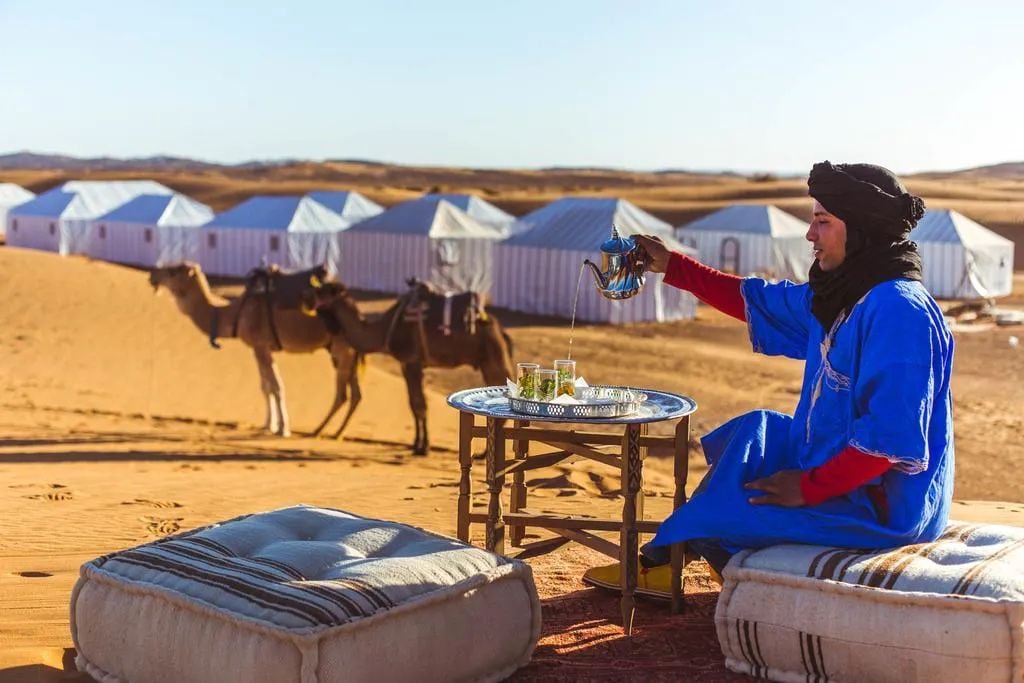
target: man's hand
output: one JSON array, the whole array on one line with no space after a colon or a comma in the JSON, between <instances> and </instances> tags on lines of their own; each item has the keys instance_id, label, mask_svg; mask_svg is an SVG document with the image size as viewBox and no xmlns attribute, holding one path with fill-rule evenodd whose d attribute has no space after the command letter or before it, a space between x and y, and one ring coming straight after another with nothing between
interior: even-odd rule
<instances>
[{"instance_id":1,"label":"man's hand","mask_svg":"<svg viewBox=\"0 0 1024 683\"><path fill-rule=\"evenodd\" d=\"M764 491L764 495L750 497L749 502L755 505L777 505L787 507L800 507L806 504L800 488L800 479L803 474L803 470L782 470L770 476L747 483L744 489Z\"/></svg>"},{"instance_id":2,"label":"man's hand","mask_svg":"<svg viewBox=\"0 0 1024 683\"><path fill-rule=\"evenodd\" d=\"M667 269L671 253L660 237L651 235L634 235L633 238L636 242L646 253L645 265L647 270L657 273L664 273Z\"/></svg>"}]
</instances>

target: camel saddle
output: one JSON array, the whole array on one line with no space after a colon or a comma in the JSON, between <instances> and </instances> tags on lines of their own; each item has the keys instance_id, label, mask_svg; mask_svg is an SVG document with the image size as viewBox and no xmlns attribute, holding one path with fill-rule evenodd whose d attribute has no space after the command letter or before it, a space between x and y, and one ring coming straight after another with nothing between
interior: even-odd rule
<instances>
[{"instance_id":1,"label":"camel saddle","mask_svg":"<svg viewBox=\"0 0 1024 683\"><path fill-rule=\"evenodd\" d=\"M265 296L269 298L272 305L282 309L297 309L301 307L301 294L316 282L322 282L328 278L327 266L322 264L312 268L290 273L283 272L277 266L259 267L250 270L246 277L244 298L248 296Z\"/></svg>"},{"instance_id":2,"label":"camel saddle","mask_svg":"<svg viewBox=\"0 0 1024 683\"><path fill-rule=\"evenodd\" d=\"M322 264L309 269L288 273L282 271L275 265L252 268L246 276L245 287L234 323L233 334L237 337L240 313L250 298L255 298L262 301L266 308L272 336L277 350L282 349L274 318L274 309L297 310L302 306L301 294L308 288L327 279L328 273L326 265Z\"/></svg>"},{"instance_id":3,"label":"camel saddle","mask_svg":"<svg viewBox=\"0 0 1024 683\"><path fill-rule=\"evenodd\" d=\"M476 324L486 322L488 318L485 308L485 297L479 293L471 291L461 292L439 292L428 284L414 280L410 282L410 290L403 312L403 320L407 322L415 322L430 330L439 330L443 336L448 336L455 332L464 332L471 335L476 333Z\"/></svg>"}]
</instances>

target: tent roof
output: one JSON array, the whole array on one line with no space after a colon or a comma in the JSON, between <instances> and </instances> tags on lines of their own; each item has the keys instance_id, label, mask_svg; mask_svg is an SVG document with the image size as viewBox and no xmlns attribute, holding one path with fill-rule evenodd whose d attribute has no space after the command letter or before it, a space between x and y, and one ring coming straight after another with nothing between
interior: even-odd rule
<instances>
[{"instance_id":1,"label":"tent roof","mask_svg":"<svg viewBox=\"0 0 1024 683\"><path fill-rule=\"evenodd\" d=\"M807 223L792 215L772 205L758 204L735 204L716 211L679 228L679 235L691 231L709 231L769 235L773 237L802 237L806 234L808 227Z\"/></svg>"},{"instance_id":2,"label":"tent roof","mask_svg":"<svg viewBox=\"0 0 1024 683\"><path fill-rule=\"evenodd\" d=\"M516 221L515 217L490 203L472 194L427 194L422 198L435 199L441 199L449 202L480 222L505 227Z\"/></svg>"},{"instance_id":3,"label":"tent roof","mask_svg":"<svg viewBox=\"0 0 1024 683\"><path fill-rule=\"evenodd\" d=\"M13 183L0 183L0 206L13 206L27 202L37 195Z\"/></svg>"},{"instance_id":4,"label":"tent roof","mask_svg":"<svg viewBox=\"0 0 1024 683\"><path fill-rule=\"evenodd\" d=\"M340 215L311 198L296 196L255 196L216 216L202 227L207 228L271 230L286 232L335 232L346 229L347 225Z\"/></svg>"},{"instance_id":5,"label":"tent roof","mask_svg":"<svg viewBox=\"0 0 1024 683\"><path fill-rule=\"evenodd\" d=\"M479 221L447 200L434 196L425 196L398 204L384 212L352 227L352 232L373 232L427 236L434 238L472 238L501 239L504 235L493 226Z\"/></svg>"},{"instance_id":6,"label":"tent roof","mask_svg":"<svg viewBox=\"0 0 1024 683\"><path fill-rule=\"evenodd\" d=\"M910 234L909 239L918 242L960 243L968 246L995 245L1012 247L1013 241L1003 237L954 210L928 210L915 228Z\"/></svg>"},{"instance_id":7,"label":"tent roof","mask_svg":"<svg viewBox=\"0 0 1024 683\"><path fill-rule=\"evenodd\" d=\"M173 190L153 181L68 181L61 186L39 195L35 198L11 210L11 215L39 216L66 219L93 219L106 213L135 197L144 194L171 194Z\"/></svg>"},{"instance_id":8,"label":"tent roof","mask_svg":"<svg viewBox=\"0 0 1024 683\"><path fill-rule=\"evenodd\" d=\"M157 226L173 226L182 227L199 226L213 218L214 212L207 206L179 193L171 195L140 195L99 218L104 221L149 224Z\"/></svg>"},{"instance_id":9,"label":"tent roof","mask_svg":"<svg viewBox=\"0 0 1024 683\"><path fill-rule=\"evenodd\" d=\"M504 243L511 245L542 247L556 249L587 251L597 251L601 243L608 239L614 224L621 236L640 234L650 234L662 236L673 249L684 249L674 238L672 226L642 210L626 200L611 198L570 197L557 200L520 218L514 230L516 234Z\"/></svg>"},{"instance_id":10,"label":"tent roof","mask_svg":"<svg viewBox=\"0 0 1024 683\"><path fill-rule=\"evenodd\" d=\"M310 191L306 196L316 201L342 217L349 226L384 212L384 208L356 192L348 191Z\"/></svg>"}]
</instances>

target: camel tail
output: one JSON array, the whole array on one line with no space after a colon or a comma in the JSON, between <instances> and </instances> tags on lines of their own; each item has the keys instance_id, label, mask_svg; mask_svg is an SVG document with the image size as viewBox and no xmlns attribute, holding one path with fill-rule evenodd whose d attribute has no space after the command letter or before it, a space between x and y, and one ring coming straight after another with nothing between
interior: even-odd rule
<instances>
[{"instance_id":1,"label":"camel tail","mask_svg":"<svg viewBox=\"0 0 1024 683\"><path fill-rule=\"evenodd\" d=\"M356 371L358 378L362 378L365 374L366 366L367 368L366 354L362 353L358 353L356 360Z\"/></svg>"}]
</instances>

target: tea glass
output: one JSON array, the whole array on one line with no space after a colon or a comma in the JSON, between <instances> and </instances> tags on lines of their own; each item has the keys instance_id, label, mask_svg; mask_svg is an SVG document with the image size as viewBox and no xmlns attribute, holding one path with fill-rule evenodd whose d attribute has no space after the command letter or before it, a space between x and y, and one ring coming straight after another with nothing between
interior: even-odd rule
<instances>
[{"instance_id":1,"label":"tea glass","mask_svg":"<svg viewBox=\"0 0 1024 683\"><path fill-rule=\"evenodd\" d=\"M557 395L561 395L565 394L575 397L576 361L566 359L564 360L554 360L554 368L557 374Z\"/></svg>"},{"instance_id":2,"label":"tea glass","mask_svg":"<svg viewBox=\"0 0 1024 683\"><path fill-rule=\"evenodd\" d=\"M539 369L539 365L535 363L524 363L517 363L517 384L520 398L529 399L534 399L536 394L537 378L537 373Z\"/></svg>"},{"instance_id":3,"label":"tea glass","mask_svg":"<svg viewBox=\"0 0 1024 683\"><path fill-rule=\"evenodd\" d=\"M541 401L551 401L556 397L557 381L557 372L553 369L546 369L537 370L536 396L536 400Z\"/></svg>"}]
</instances>

